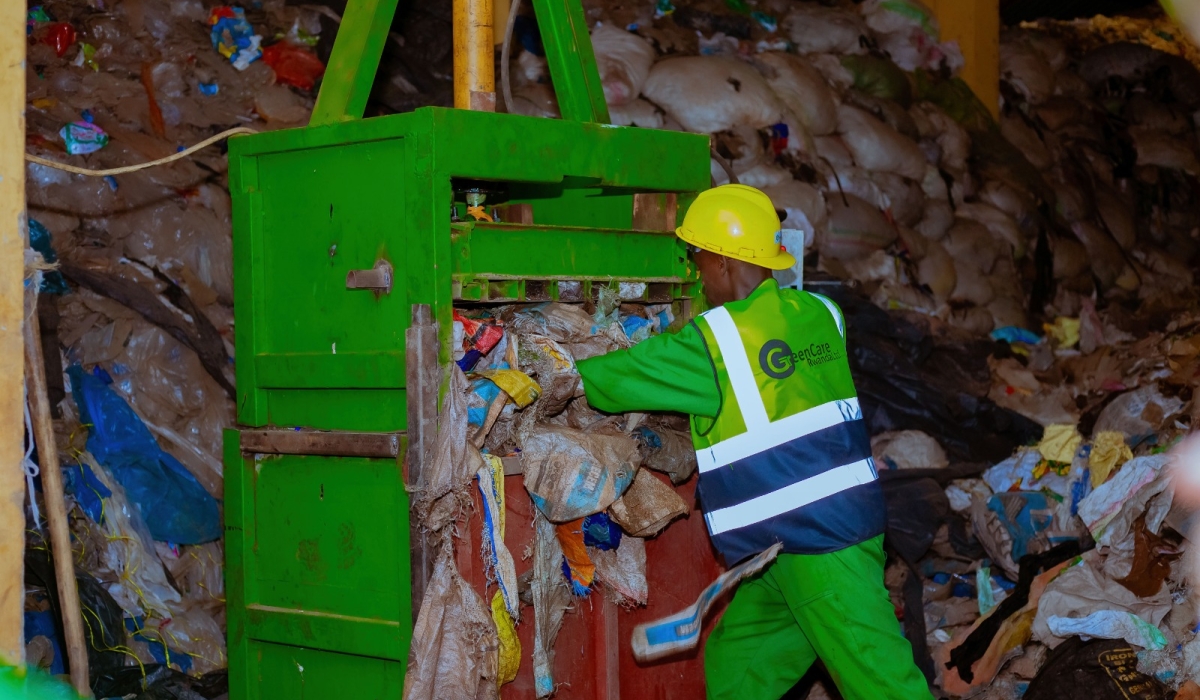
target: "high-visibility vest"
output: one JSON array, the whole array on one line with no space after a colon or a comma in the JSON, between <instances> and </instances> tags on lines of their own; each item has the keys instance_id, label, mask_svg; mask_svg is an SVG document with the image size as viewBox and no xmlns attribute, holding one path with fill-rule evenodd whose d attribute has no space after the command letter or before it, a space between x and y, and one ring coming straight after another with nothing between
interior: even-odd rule
<instances>
[{"instance_id":1,"label":"high-visibility vest","mask_svg":"<svg viewBox=\"0 0 1200 700\"><path fill-rule=\"evenodd\" d=\"M696 319L712 359L721 397L721 410L714 420L693 416L691 428L699 467L698 493L712 541L730 565L781 542L788 553L812 554L836 551L882 534L886 519L881 488L848 363L843 316L835 303L822 296L795 290L780 290L774 280L768 280L746 299L707 311Z\"/></svg>"}]
</instances>

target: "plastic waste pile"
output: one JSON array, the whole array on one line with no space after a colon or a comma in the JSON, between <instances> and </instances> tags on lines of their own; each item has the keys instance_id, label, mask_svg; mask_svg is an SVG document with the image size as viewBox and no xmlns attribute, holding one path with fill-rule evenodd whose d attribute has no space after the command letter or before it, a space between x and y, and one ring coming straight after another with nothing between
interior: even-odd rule
<instances>
[{"instance_id":1,"label":"plastic waste pile","mask_svg":"<svg viewBox=\"0 0 1200 700\"><path fill-rule=\"evenodd\" d=\"M58 425L90 654L93 688L97 696L215 697L225 692L224 560L220 521L222 429L233 422L231 218L224 148L214 147L161 167L105 177L88 177L29 163L27 196L33 247L60 268L43 279L38 309L46 350L51 399L62 416ZM319 12L274 1L237 7L195 0L155 3L121 0L95 4L51 2L31 7L28 15L27 150L37 156L88 169L118 168L161 158L236 125L267 131L307 121L324 68L314 49L323 30ZM65 656L51 610L55 605L53 576L48 572L43 587L30 589L26 612L29 658L51 672L61 673ZM43 551L46 534L30 514L29 552Z\"/></svg>"},{"instance_id":2,"label":"plastic waste pile","mask_svg":"<svg viewBox=\"0 0 1200 700\"><path fill-rule=\"evenodd\" d=\"M573 600L601 594L624 606L644 605L648 598L645 538L654 537L691 509L670 485L690 479L697 465L683 418L652 414L604 415L588 407L574 362L624 347L670 328L676 317L671 305L622 304L622 298L640 299L645 289L603 289L592 315L579 306L558 303L455 311L454 327L455 364L439 418L433 461L413 496L413 512L437 557L416 624L405 687L405 698L492 697L531 658L537 697L555 693L555 639ZM451 550L473 492L477 491L483 528L482 555L490 602L463 581ZM522 558L505 545L506 500L527 498L533 503L533 549ZM522 650L514 625L533 624L534 648ZM506 493L504 474L522 473L526 494ZM533 620L521 619L522 605L533 605Z\"/></svg>"}]
</instances>

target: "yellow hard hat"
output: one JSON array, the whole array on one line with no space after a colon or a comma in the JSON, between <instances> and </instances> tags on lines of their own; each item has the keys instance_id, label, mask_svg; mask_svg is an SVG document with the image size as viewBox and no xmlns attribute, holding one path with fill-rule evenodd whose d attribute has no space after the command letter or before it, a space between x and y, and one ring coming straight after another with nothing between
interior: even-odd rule
<instances>
[{"instance_id":1,"label":"yellow hard hat","mask_svg":"<svg viewBox=\"0 0 1200 700\"><path fill-rule=\"evenodd\" d=\"M797 260L781 246L781 223L770 198L759 190L745 185L727 184L702 192L687 211L682 225L675 231L680 238L691 245L724 256L773 270L780 270L792 267Z\"/></svg>"}]
</instances>

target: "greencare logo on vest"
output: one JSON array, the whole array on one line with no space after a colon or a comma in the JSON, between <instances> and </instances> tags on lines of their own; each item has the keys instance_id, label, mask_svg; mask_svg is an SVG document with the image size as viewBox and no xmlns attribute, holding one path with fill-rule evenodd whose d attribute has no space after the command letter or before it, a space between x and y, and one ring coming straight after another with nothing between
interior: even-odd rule
<instances>
[{"instance_id":1,"label":"greencare logo on vest","mask_svg":"<svg viewBox=\"0 0 1200 700\"><path fill-rule=\"evenodd\" d=\"M795 351L783 340L775 339L765 342L759 353L759 363L763 371L771 378L782 380L792 376L798 364L806 364L810 369L841 358L840 349L829 343L811 343Z\"/></svg>"}]
</instances>

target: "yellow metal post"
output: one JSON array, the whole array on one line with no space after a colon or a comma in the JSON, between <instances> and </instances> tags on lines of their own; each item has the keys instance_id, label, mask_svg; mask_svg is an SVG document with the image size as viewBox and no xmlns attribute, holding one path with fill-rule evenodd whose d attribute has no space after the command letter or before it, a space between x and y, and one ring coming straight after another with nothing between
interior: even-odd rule
<instances>
[{"instance_id":1,"label":"yellow metal post","mask_svg":"<svg viewBox=\"0 0 1200 700\"><path fill-rule=\"evenodd\" d=\"M454 104L455 108L488 111L495 111L495 89L493 13L493 0L453 0L453 54L454 76Z\"/></svg>"},{"instance_id":2,"label":"yellow metal post","mask_svg":"<svg viewBox=\"0 0 1200 700\"><path fill-rule=\"evenodd\" d=\"M494 46L498 46L502 45L512 0L493 0L493 11L492 13L493 21Z\"/></svg>"},{"instance_id":3,"label":"yellow metal post","mask_svg":"<svg viewBox=\"0 0 1200 700\"><path fill-rule=\"evenodd\" d=\"M996 117L999 111L999 37L1000 27L999 0L930 0L930 4L939 22L942 41L957 40L966 62L961 77Z\"/></svg>"},{"instance_id":4,"label":"yellow metal post","mask_svg":"<svg viewBox=\"0 0 1200 700\"><path fill-rule=\"evenodd\" d=\"M25 527L24 509L25 483L22 468L24 421L23 304L24 251L26 246L24 149L25 145L25 31L26 3L22 0L0 0L0 135L0 239L0 563L0 656L0 664L24 664L23 612L24 608L23 566Z\"/></svg>"}]
</instances>

